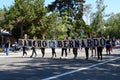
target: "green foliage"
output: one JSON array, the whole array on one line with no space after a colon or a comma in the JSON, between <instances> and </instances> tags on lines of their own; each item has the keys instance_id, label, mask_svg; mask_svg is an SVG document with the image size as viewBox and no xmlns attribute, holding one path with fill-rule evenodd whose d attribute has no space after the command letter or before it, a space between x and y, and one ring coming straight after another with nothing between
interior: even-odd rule
<instances>
[{"instance_id":1,"label":"green foliage","mask_svg":"<svg viewBox=\"0 0 120 80\"><path fill-rule=\"evenodd\" d=\"M97 12L93 13L91 26L93 26L94 30L97 31L100 29L98 28L104 27L104 23L105 25L104 20L104 14L105 16L104 11L106 7L103 2L103 0L98 0L96 1L97 7Z\"/></svg>"},{"instance_id":2,"label":"green foliage","mask_svg":"<svg viewBox=\"0 0 120 80\"><path fill-rule=\"evenodd\" d=\"M75 33L79 34L79 31L78 30L82 28L83 27L85 27L82 25L86 25L85 24L82 18L83 14L83 3L86 1L82 0L55 0L53 3L48 6L49 7L49 11L56 12L60 15L58 16L62 18L63 25L64 23L67 30L67 28L71 29L71 33L70 31L71 36Z\"/></svg>"},{"instance_id":3,"label":"green foliage","mask_svg":"<svg viewBox=\"0 0 120 80\"><path fill-rule=\"evenodd\" d=\"M104 33L105 36L109 35L112 39L112 37L120 38L120 34L119 36L120 32L120 13L118 13L116 14L111 16L106 22L106 27Z\"/></svg>"},{"instance_id":4,"label":"green foliage","mask_svg":"<svg viewBox=\"0 0 120 80\"><path fill-rule=\"evenodd\" d=\"M82 15L83 15L82 11L84 11L82 10L83 8L82 8L83 7L83 3L85 2L84 0L55 0L51 5L49 5L49 9L50 11L55 11L58 12L60 17L62 17L63 14L61 14L66 11L67 12L69 17L73 18L74 20L75 18L82 18ZM78 14L79 16L77 16ZM81 13L80 12L81 12ZM80 14L80 15L79 14Z\"/></svg>"},{"instance_id":5,"label":"green foliage","mask_svg":"<svg viewBox=\"0 0 120 80\"><path fill-rule=\"evenodd\" d=\"M0 52L3 52L2 48L0 48Z\"/></svg>"},{"instance_id":6,"label":"green foliage","mask_svg":"<svg viewBox=\"0 0 120 80\"><path fill-rule=\"evenodd\" d=\"M55 0L52 4L47 7L45 7L44 2L44 0L15 0L15 1L14 5L13 5L8 8L5 7L3 10L4 10L4 17L1 22L0 20L0 25L3 26L2 28L6 29L10 31L11 31L13 36L18 39L18 38L22 38L24 33L26 33L31 37L36 36L39 38L41 38L41 36L46 34L48 39L52 39L50 38L54 35L58 36L58 39L63 39L63 35L67 35L67 32L69 28L70 30L70 36L74 36L74 34L77 34L81 36L81 34L80 30L82 29L88 31L86 30L90 28L87 28L85 24L85 23L82 18L83 14L83 5L85 1L83 0ZM60 16L61 20L60 20L56 18L59 18ZM48 13L51 11L52 11L52 13Z\"/></svg>"},{"instance_id":7,"label":"green foliage","mask_svg":"<svg viewBox=\"0 0 120 80\"><path fill-rule=\"evenodd\" d=\"M12 6L8 8L10 9L4 8L5 13L4 15L5 19L4 19L2 24L7 27L2 27L8 29L12 32L12 33L15 38L19 38L21 37L22 39L23 34L26 33L30 35L30 36L34 36L35 35L40 38L41 38L41 36L49 32L54 27L56 26L53 26L55 21L56 21L57 17L57 14L55 13L47 14L48 12L48 8L46 7L44 7L44 0L15 0L14 6L13 4ZM12 28L9 27L12 26Z\"/></svg>"}]
</instances>

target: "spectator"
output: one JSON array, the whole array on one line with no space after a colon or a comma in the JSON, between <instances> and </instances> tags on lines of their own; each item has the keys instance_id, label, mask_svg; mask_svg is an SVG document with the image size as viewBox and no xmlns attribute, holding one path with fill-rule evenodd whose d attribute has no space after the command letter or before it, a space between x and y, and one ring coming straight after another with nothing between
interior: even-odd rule
<instances>
[{"instance_id":1,"label":"spectator","mask_svg":"<svg viewBox=\"0 0 120 80\"><path fill-rule=\"evenodd\" d=\"M5 45L6 51L6 56L10 55L9 54L10 43L10 39L8 38L6 41Z\"/></svg>"}]
</instances>

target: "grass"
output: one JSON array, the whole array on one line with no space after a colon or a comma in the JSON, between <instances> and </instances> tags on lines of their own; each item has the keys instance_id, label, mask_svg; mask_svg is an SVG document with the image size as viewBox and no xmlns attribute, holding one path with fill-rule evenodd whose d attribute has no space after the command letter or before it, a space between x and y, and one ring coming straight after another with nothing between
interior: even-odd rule
<instances>
[{"instance_id":1,"label":"grass","mask_svg":"<svg viewBox=\"0 0 120 80\"><path fill-rule=\"evenodd\" d=\"M0 52L3 52L2 48L0 48Z\"/></svg>"}]
</instances>

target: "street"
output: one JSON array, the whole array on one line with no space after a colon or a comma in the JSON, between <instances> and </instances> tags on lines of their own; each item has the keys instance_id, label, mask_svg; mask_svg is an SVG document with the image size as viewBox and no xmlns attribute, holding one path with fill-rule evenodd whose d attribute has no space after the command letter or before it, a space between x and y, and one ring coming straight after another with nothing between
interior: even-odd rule
<instances>
[{"instance_id":1,"label":"street","mask_svg":"<svg viewBox=\"0 0 120 80\"><path fill-rule=\"evenodd\" d=\"M10 54L7 58L5 55L5 53L1 53L0 56L0 80L119 80L120 78L120 57L120 50L115 48L110 56L106 55L105 50L103 53L103 60L97 60L97 57L92 58L91 56L89 59L90 60L85 60L85 56L84 49L81 51L79 51L78 57L77 59L73 59L73 54L71 53L69 53L67 58L64 58L60 59L61 51L62 50L58 49L56 50L57 54L57 58L51 58L51 49L46 49L46 53L45 58L40 57L42 56L40 50L37 50L38 56L36 57L30 58L31 53L33 52L27 50L28 54L26 57L22 57L22 52L18 52L16 53L10 52Z\"/></svg>"}]
</instances>

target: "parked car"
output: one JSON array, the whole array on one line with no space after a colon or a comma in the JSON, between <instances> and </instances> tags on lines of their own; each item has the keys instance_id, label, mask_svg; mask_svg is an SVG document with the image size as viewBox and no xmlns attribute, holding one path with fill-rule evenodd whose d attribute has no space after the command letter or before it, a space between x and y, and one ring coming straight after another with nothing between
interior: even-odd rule
<instances>
[{"instance_id":1,"label":"parked car","mask_svg":"<svg viewBox=\"0 0 120 80\"><path fill-rule=\"evenodd\" d=\"M11 51L18 51L22 49L22 48L19 44L15 43L16 44L12 44L10 48Z\"/></svg>"},{"instance_id":2,"label":"parked car","mask_svg":"<svg viewBox=\"0 0 120 80\"><path fill-rule=\"evenodd\" d=\"M115 47L116 48L120 48L120 43L117 43Z\"/></svg>"}]
</instances>

